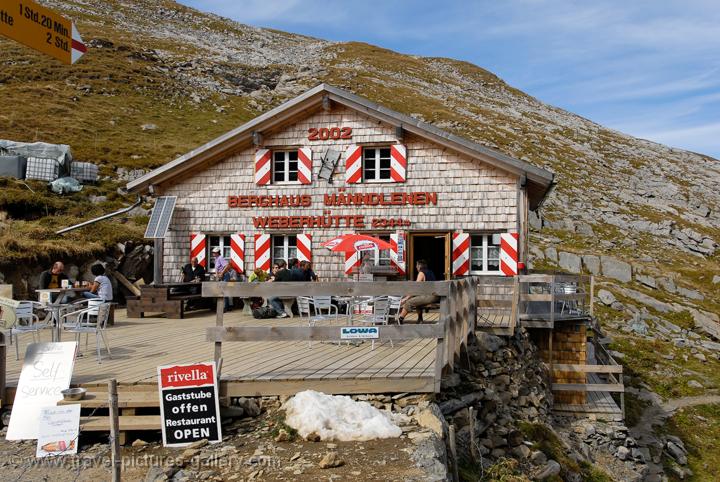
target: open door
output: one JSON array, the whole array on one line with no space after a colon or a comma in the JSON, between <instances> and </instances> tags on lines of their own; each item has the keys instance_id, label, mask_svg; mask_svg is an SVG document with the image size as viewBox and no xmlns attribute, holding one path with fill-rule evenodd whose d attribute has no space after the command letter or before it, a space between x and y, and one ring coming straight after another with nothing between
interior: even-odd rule
<instances>
[{"instance_id":1,"label":"open door","mask_svg":"<svg viewBox=\"0 0 720 482\"><path fill-rule=\"evenodd\" d=\"M408 279L413 280L417 278L417 272L415 268L415 262L422 259L426 261L430 270L433 272L437 280L446 280L450 279L450 271L451 267L450 254L451 247L450 238L450 233L446 232L435 232L431 233L409 233L409 248L407 270L409 277Z\"/></svg>"}]
</instances>

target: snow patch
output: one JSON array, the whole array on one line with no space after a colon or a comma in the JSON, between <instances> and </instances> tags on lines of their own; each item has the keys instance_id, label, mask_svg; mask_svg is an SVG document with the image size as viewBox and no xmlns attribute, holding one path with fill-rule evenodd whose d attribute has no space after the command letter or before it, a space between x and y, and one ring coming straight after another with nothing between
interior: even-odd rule
<instances>
[{"instance_id":1,"label":"snow patch","mask_svg":"<svg viewBox=\"0 0 720 482\"><path fill-rule=\"evenodd\" d=\"M286 415L285 423L296 430L304 438L313 432L319 435L322 441L365 441L380 438L400 437L402 430L394 424L392 414L386 411L380 411L366 402L357 402L346 396L333 396L311 390L307 390L298 393L283 405Z\"/></svg>"}]
</instances>

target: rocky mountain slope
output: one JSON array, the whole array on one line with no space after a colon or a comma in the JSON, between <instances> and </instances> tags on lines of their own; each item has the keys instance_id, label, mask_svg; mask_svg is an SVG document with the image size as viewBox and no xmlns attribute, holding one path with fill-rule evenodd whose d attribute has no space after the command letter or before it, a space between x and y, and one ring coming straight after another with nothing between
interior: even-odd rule
<instances>
[{"instance_id":1,"label":"rocky mountain slope","mask_svg":"<svg viewBox=\"0 0 720 482\"><path fill-rule=\"evenodd\" d=\"M29 257L46 262L49 249L89 255L118 241L117 235L139 238L144 217L127 220L128 230L85 231L57 240L52 229L132 201L120 188L127 179L157 166L321 82L330 83L557 173L558 185L533 222L532 258L535 269L559 269L597 274L602 292L599 315L615 338L615 348L629 368L628 382L643 398L650 390L665 398L702 394L720 384L718 329L720 282L720 191L720 160L627 136L526 95L480 67L456 60L407 56L363 43L338 43L243 25L167 1L120 1L78 0L41 2L72 16L91 50L78 64L69 68L8 40L0 38L0 96L5 107L0 113L0 137L23 141L38 140L71 144L76 158L100 164L106 180L91 190L93 203L83 194L61 200L39 193L29 194L24 186L7 182L0 197L0 240L0 271L6 271L9 258L16 262ZM691 466L709 471L691 457Z\"/></svg>"}]
</instances>

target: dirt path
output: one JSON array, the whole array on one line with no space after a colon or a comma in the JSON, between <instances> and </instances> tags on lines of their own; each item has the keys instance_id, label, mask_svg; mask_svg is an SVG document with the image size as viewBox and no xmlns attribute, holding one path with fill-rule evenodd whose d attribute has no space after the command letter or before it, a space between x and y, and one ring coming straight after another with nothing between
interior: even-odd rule
<instances>
[{"instance_id":1,"label":"dirt path","mask_svg":"<svg viewBox=\"0 0 720 482\"><path fill-rule=\"evenodd\" d=\"M691 396L672 399L668 400L659 404L654 403L647 408L636 425L630 429L630 435L637 441L640 446L645 446L649 447L654 446L662 450L662 443L655 433L654 427L663 425L665 422L677 409L700 405L720 403L720 395L711 395ZM663 473L663 468L661 464L656 464L651 461L647 461L650 475Z\"/></svg>"}]
</instances>

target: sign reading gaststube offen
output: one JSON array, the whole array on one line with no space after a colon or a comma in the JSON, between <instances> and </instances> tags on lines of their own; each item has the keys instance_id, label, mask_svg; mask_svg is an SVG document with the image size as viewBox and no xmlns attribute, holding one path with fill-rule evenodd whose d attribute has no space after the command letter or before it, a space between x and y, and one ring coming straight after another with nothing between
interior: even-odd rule
<instances>
[{"instance_id":1,"label":"sign reading gaststube offen","mask_svg":"<svg viewBox=\"0 0 720 482\"><path fill-rule=\"evenodd\" d=\"M185 446L199 440L206 439L213 444L222 440L217 381L215 364L211 362L186 365L158 366L158 374L163 442L165 446Z\"/></svg>"}]
</instances>

